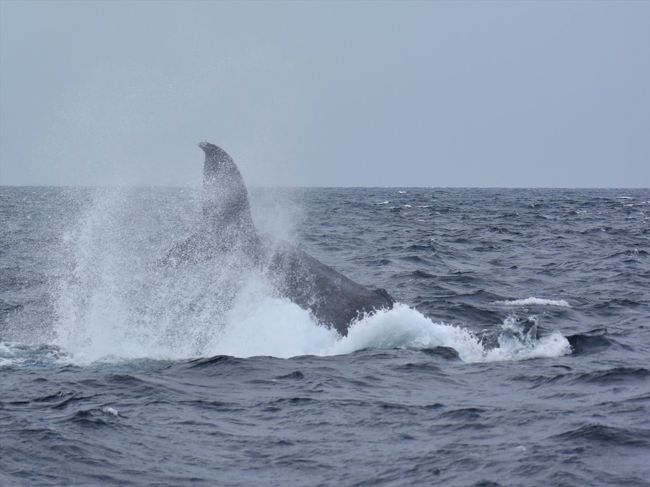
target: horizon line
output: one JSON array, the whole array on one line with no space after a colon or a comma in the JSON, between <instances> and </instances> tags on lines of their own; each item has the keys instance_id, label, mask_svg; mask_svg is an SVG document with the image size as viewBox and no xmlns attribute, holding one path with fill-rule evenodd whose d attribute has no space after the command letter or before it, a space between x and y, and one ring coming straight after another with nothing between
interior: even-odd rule
<instances>
[{"instance_id":1,"label":"horizon line","mask_svg":"<svg viewBox=\"0 0 650 487\"><path fill-rule=\"evenodd\" d=\"M446 186L378 186L374 185L364 186L329 186L307 185L248 185L248 188L259 189L510 189L514 190L521 189L562 189L569 190L573 189L578 190L612 190L616 189L627 190L650 190L650 186L458 186L454 185ZM52 184L48 185L36 184L0 184L0 188L78 188L82 189L121 188L154 188L177 189L198 189L202 185L164 185L156 184L150 185L128 184L94 185L68 185Z\"/></svg>"}]
</instances>

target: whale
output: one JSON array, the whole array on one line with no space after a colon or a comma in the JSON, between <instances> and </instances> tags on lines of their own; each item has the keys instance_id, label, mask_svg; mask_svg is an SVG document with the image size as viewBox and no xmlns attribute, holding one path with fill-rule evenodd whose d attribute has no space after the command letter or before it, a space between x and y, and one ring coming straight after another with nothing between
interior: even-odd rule
<instances>
[{"instance_id":1,"label":"whale","mask_svg":"<svg viewBox=\"0 0 650 487\"><path fill-rule=\"evenodd\" d=\"M201 262L229 252L241 252L261 272L266 276L279 296L286 298L310 313L320 324L335 329L341 336L347 336L350 325L363 316L394 307L395 300L385 289L367 287L347 277L288 242L259 234L253 221L247 188L236 164L227 152L218 146L208 142L202 142L197 145L204 151L203 180L201 200L202 212L197 231L185 240L176 244L168 251L163 260L167 265L178 266L190 261Z\"/></svg>"}]
</instances>

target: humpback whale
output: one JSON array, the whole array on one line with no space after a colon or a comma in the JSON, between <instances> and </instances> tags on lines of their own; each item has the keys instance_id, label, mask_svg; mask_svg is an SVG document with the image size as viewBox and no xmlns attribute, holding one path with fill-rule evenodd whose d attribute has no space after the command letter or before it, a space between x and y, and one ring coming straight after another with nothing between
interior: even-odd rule
<instances>
[{"instance_id":1,"label":"humpback whale","mask_svg":"<svg viewBox=\"0 0 650 487\"><path fill-rule=\"evenodd\" d=\"M393 307L394 300L385 289L371 289L352 280L287 242L275 240L258 234L252 218L247 190L242 177L234 161L222 148L207 142L200 142L199 146L205 154L202 195L202 216L198 232L169 250L164 261L175 266L187 260L198 261L208 259L219 253L236 251L242 252L268 277L278 294L289 299L302 308L309 311L320 323L335 329L344 337L354 319L364 314Z\"/></svg>"}]
</instances>

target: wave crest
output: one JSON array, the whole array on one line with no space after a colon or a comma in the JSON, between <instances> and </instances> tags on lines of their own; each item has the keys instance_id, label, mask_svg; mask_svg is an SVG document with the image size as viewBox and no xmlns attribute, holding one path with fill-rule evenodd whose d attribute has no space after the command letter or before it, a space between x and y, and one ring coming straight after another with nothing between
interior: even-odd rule
<instances>
[{"instance_id":1,"label":"wave crest","mask_svg":"<svg viewBox=\"0 0 650 487\"><path fill-rule=\"evenodd\" d=\"M528 297L530 298L511 300L496 301L492 303L496 305L507 306L546 306L567 307L567 308L571 307L569 303L565 300L556 300L533 297Z\"/></svg>"}]
</instances>

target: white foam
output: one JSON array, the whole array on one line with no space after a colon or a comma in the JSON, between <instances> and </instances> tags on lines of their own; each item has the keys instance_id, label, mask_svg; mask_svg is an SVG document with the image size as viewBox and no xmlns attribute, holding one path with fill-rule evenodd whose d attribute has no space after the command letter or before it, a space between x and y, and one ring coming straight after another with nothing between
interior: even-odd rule
<instances>
[{"instance_id":1,"label":"white foam","mask_svg":"<svg viewBox=\"0 0 650 487\"><path fill-rule=\"evenodd\" d=\"M240 357L269 356L284 358L303 355L326 355L339 338L336 331L319 325L312 315L289 300L270 296L271 292L262 281L253 281L242 291L233 308L228 314L226 324L221 333L213 337L211 342L206 344L205 355L228 355Z\"/></svg>"},{"instance_id":2,"label":"white foam","mask_svg":"<svg viewBox=\"0 0 650 487\"><path fill-rule=\"evenodd\" d=\"M14 344L10 342L0 342L0 356L8 356L13 357L15 353L14 352Z\"/></svg>"},{"instance_id":3,"label":"white foam","mask_svg":"<svg viewBox=\"0 0 650 487\"><path fill-rule=\"evenodd\" d=\"M570 304L565 300L555 300L533 297L522 299L501 301L497 301L493 302L493 304L505 306L527 306L531 305L546 306L570 307Z\"/></svg>"},{"instance_id":4,"label":"white foam","mask_svg":"<svg viewBox=\"0 0 650 487\"><path fill-rule=\"evenodd\" d=\"M416 310L402 304L396 304L392 309L380 311L372 315L363 317L349 328L348 335L335 343L329 354L345 354L366 348L430 348L440 346L451 347L458 351L461 359L471 361L478 360L483 353L483 349L478 340L467 330L449 325L435 323Z\"/></svg>"},{"instance_id":5,"label":"white foam","mask_svg":"<svg viewBox=\"0 0 650 487\"><path fill-rule=\"evenodd\" d=\"M119 414L118 410L112 407L109 407L107 406L100 409L105 413L116 417L120 415Z\"/></svg>"},{"instance_id":6,"label":"white foam","mask_svg":"<svg viewBox=\"0 0 650 487\"><path fill-rule=\"evenodd\" d=\"M348 336L342 337L333 330L319 325L309 313L286 299L257 296L257 304L251 307L251 300L255 299L256 293L250 293L246 298L240 299L228 316L226 323L221 326L206 322L200 326L206 328L201 345L196 346L196 335L190 328L187 334L181 333L147 343L138 335L122 335L107 342L92 341L87 348L73 353L75 363L84 364L94 361L111 361L136 358L181 359L199 356L227 355L244 358L255 356L268 356L287 358L303 355L331 356L352 353L365 348L384 349L404 348L419 349L438 347L450 347L457 351L461 360L472 363L497 361L520 360L543 357L555 357L570 353L569 342L561 335L556 333L538 340L519 340L510 336L500 339L498 348L486 349L477 336L464 328L436 322L404 304L396 304L392 310L383 310L360 319L350 327Z\"/></svg>"},{"instance_id":7,"label":"white foam","mask_svg":"<svg viewBox=\"0 0 650 487\"><path fill-rule=\"evenodd\" d=\"M303 355L327 356L350 353L364 348L428 348L440 346L455 348L462 360L472 362L558 356L569 352L568 342L559 334L536 340L523 340L506 333L496 349L486 349L478 338L467 329L433 321L403 303L357 320L349 330L348 336L342 338L332 329L319 325L311 314L290 301L276 296L273 287L246 257L236 253L195 264L188 264L172 269L151 263L151 241L160 241L163 236L142 235L137 218L146 218L132 208L123 208L125 197L117 193L100 198L63 243L69 247L73 272L62 280L59 287L54 328L54 344L61 348L61 359L78 364L141 358L174 360L219 355L246 357L264 355L285 358ZM569 306L566 302L529 298L505 303L509 305L542 304ZM2 363L12 360L13 349L0 347Z\"/></svg>"},{"instance_id":8,"label":"white foam","mask_svg":"<svg viewBox=\"0 0 650 487\"><path fill-rule=\"evenodd\" d=\"M457 351L462 361L469 362L482 362L516 360L544 357L556 357L570 353L570 344L559 332L538 340L519 340L510 336L499 339L499 347L492 349L486 349L478 338L467 329L433 321L416 310L402 304L396 304L393 309L379 312L361 319L349 329L348 336L338 341L331 350L332 354L350 353L365 348L413 348L418 349L438 347L450 347ZM507 319L502 327L507 328L512 325Z\"/></svg>"},{"instance_id":9,"label":"white foam","mask_svg":"<svg viewBox=\"0 0 650 487\"><path fill-rule=\"evenodd\" d=\"M59 365L72 363L69 355L55 347L32 344L27 344L15 342L0 342L0 368L9 367L18 367L36 365L40 367L45 365L55 363Z\"/></svg>"},{"instance_id":10,"label":"white foam","mask_svg":"<svg viewBox=\"0 0 650 487\"><path fill-rule=\"evenodd\" d=\"M469 362L481 362L519 360L544 357L556 357L570 353L569 342L561 335L556 333L538 340L530 339L520 340L509 334L499 339L499 348L486 349L477 336L466 329L442 323L436 323L413 308L398 303L390 310L383 310L368 316L364 316L351 326L346 337L342 337L332 330L317 324L309 314L288 300L269 298L260 302L258 308L248 308L248 298L241 301L231 315L231 321L222 334L206 347L206 356L221 354L242 357L247 357L263 355L285 358L301 355L329 356L347 354L367 348L376 349L450 347L457 351L462 361ZM507 320L502 327L506 329L512 326L511 321Z\"/></svg>"}]
</instances>

